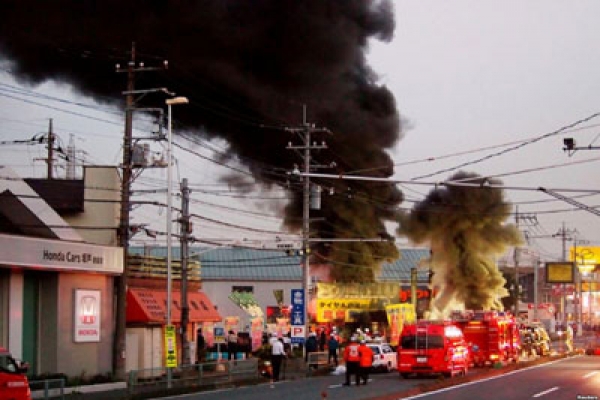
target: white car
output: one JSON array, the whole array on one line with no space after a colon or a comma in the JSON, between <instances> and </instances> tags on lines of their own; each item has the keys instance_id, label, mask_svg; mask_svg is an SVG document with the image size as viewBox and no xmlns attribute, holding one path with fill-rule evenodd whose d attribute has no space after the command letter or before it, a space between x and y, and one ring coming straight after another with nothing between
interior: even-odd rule
<instances>
[{"instance_id":1,"label":"white car","mask_svg":"<svg viewBox=\"0 0 600 400\"><path fill-rule=\"evenodd\" d=\"M373 362L372 369L376 371L382 371L389 372L397 369L397 355L390 345L386 343L366 343L373 351Z\"/></svg>"}]
</instances>

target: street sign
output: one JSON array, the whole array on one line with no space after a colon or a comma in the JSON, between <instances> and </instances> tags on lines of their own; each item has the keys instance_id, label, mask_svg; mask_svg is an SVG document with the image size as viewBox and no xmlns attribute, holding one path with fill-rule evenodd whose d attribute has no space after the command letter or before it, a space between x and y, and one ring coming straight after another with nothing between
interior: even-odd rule
<instances>
[{"instance_id":1,"label":"street sign","mask_svg":"<svg viewBox=\"0 0 600 400\"><path fill-rule=\"evenodd\" d=\"M291 339L292 343L304 343L305 339L306 332L305 325L305 304L304 291L301 289L292 289L291 292L292 308L290 317L291 321Z\"/></svg>"},{"instance_id":2,"label":"street sign","mask_svg":"<svg viewBox=\"0 0 600 400\"><path fill-rule=\"evenodd\" d=\"M165 328L165 349L166 361L165 363L167 368L173 368L177 367L177 357L176 334L174 325L167 325Z\"/></svg>"},{"instance_id":3,"label":"street sign","mask_svg":"<svg viewBox=\"0 0 600 400\"><path fill-rule=\"evenodd\" d=\"M214 327L214 343L218 344L222 344L226 343L225 336L225 331L223 327Z\"/></svg>"}]
</instances>

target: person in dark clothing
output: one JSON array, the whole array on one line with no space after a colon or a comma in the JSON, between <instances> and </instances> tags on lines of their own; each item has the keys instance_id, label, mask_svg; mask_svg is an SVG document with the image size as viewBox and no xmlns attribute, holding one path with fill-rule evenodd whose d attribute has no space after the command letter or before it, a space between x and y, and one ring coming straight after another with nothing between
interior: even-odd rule
<instances>
[{"instance_id":1,"label":"person in dark clothing","mask_svg":"<svg viewBox=\"0 0 600 400\"><path fill-rule=\"evenodd\" d=\"M327 340L327 339L324 328L323 330L322 328L319 339L319 349L322 353L325 349L325 347Z\"/></svg>"},{"instance_id":2,"label":"person in dark clothing","mask_svg":"<svg viewBox=\"0 0 600 400\"><path fill-rule=\"evenodd\" d=\"M316 335L314 332L310 332L305 345L306 354L305 357L305 361L308 362L308 357L310 353L315 352L316 352L318 348L318 344L317 340Z\"/></svg>"},{"instance_id":3,"label":"person in dark clothing","mask_svg":"<svg viewBox=\"0 0 600 400\"><path fill-rule=\"evenodd\" d=\"M206 352L206 343L202 333L202 329L200 327L197 331L196 350L197 358L196 356L197 363L204 361L205 356Z\"/></svg>"},{"instance_id":4,"label":"person in dark clothing","mask_svg":"<svg viewBox=\"0 0 600 400\"><path fill-rule=\"evenodd\" d=\"M333 360L336 368L338 365L338 356L339 342L336 337L334 333L331 333L330 336L328 343L328 364L331 364L332 358Z\"/></svg>"},{"instance_id":5,"label":"person in dark clothing","mask_svg":"<svg viewBox=\"0 0 600 400\"><path fill-rule=\"evenodd\" d=\"M235 360L236 358L238 340L237 336L234 332L233 330L230 330L228 334L228 344L227 342L228 349L227 347L228 353L228 360L232 360L231 359Z\"/></svg>"}]
</instances>

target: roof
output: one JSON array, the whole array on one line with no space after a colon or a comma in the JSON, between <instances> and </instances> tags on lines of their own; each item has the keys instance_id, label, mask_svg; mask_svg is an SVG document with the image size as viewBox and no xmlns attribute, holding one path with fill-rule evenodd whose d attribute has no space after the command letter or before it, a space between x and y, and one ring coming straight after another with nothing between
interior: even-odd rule
<instances>
[{"instance_id":1,"label":"roof","mask_svg":"<svg viewBox=\"0 0 600 400\"><path fill-rule=\"evenodd\" d=\"M139 288L129 288L127 296L127 310L126 319L128 323L134 323L138 322L147 323L165 323L166 319L166 314L167 294L166 290L162 290ZM189 307L189 322L220 322L222 319L216 308L205 294L201 292L187 292ZM172 291L171 316L171 322L181 322L181 309L180 305L181 293L178 291Z\"/></svg>"},{"instance_id":2,"label":"roof","mask_svg":"<svg viewBox=\"0 0 600 400\"><path fill-rule=\"evenodd\" d=\"M427 248L404 248L399 250L400 254L400 258L392 262L382 264L380 275L377 278L378 281L386 282L404 280L410 279L411 268L420 267L430 256L430 250ZM424 264L423 267L417 270L417 281L428 281L428 264Z\"/></svg>"},{"instance_id":3,"label":"roof","mask_svg":"<svg viewBox=\"0 0 600 400\"><path fill-rule=\"evenodd\" d=\"M203 281L227 280L250 281L297 281L302 280L302 256L288 255L282 250L269 250L242 248L190 248L190 255L196 253L201 263L201 275ZM430 252L428 248L405 248L400 250L401 258L390 263L383 263L380 274L376 279L383 282L396 282L410 279L410 272L412 268L419 267L423 260L429 258ZM130 253L166 257L166 248L162 247L142 248L144 247L130 247ZM428 270L424 268L418 271L418 281L428 281ZM173 247L172 252L174 260L179 258L179 247Z\"/></svg>"}]
</instances>

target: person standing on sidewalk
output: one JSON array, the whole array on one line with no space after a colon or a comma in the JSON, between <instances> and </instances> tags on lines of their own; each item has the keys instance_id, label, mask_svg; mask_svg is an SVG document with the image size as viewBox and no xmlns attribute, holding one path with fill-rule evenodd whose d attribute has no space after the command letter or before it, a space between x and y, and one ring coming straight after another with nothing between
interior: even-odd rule
<instances>
[{"instance_id":1,"label":"person standing on sidewalk","mask_svg":"<svg viewBox=\"0 0 600 400\"><path fill-rule=\"evenodd\" d=\"M372 366L373 362L373 351L370 347L366 345L366 341L363 339L360 343L359 350L360 359L359 364L359 381L362 379L363 385L367 385L368 380L369 376L369 372Z\"/></svg>"},{"instance_id":2,"label":"person standing on sidewalk","mask_svg":"<svg viewBox=\"0 0 600 400\"><path fill-rule=\"evenodd\" d=\"M350 386L350 382L353 374L355 376L356 384L358 385L360 384L358 372L360 359L359 346L356 335L351 337L351 342L344 350L344 359L346 366L346 380L343 386Z\"/></svg>"},{"instance_id":3,"label":"person standing on sidewalk","mask_svg":"<svg viewBox=\"0 0 600 400\"><path fill-rule=\"evenodd\" d=\"M331 333L328 342L327 346L328 348L328 364L331 364L332 358L337 368L338 364L338 354L339 342L336 337L335 333Z\"/></svg>"},{"instance_id":4,"label":"person standing on sidewalk","mask_svg":"<svg viewBox=\"0 0 600 400\"><path fill-rule=\"evenodd\" d=\"M279 381L281 366L282 362L286 355L284 348L283 339L279 339L273 341L271 352L271 360L273 373L272 376L272 382L276 382Z\"/></svg>"}]
</instances>

